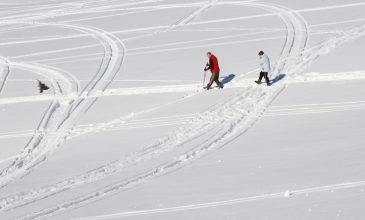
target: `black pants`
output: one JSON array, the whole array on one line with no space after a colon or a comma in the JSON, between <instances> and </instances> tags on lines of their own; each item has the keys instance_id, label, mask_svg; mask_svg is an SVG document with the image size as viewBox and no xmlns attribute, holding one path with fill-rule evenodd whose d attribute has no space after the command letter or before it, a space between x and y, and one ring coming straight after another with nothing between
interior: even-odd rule
<instances>
[{"instance_id":1,"label":"black pants","mask_svg":"<svg viewBox=\"0 0 365 220\"><path fill-rule=\"evenodd\" d=\"M221 87L222 89L223 85L219 80L219 72L215 73L212 73L209 83L207 85L207 89L209 89L213 83L214 82L220 87Z\"/></svg>"},{"instance_id":2,"label":"black pants","mask_svg":"<svg viewBox=\"0 0 365 220\"><path fill-rule=\"evenodd\" d=\"M261 82L262 78L264 77L267 84L269 85L270 83L270 81L268 77L268 72L260 72L259 80L257 81Z\"/></svg>"}]
</instances>

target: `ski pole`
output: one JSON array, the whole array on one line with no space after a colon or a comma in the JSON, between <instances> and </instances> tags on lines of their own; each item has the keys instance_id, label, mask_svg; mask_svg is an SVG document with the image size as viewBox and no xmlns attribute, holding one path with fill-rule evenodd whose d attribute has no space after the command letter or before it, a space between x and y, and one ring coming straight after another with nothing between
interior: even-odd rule
<instances>
[{"instance_id":1,"label":"ski pole","mask_svg":"<svg viewBox=\"0 0 365 220\"><path fill-rule=\"evenodd\" d=\"M205 86L206 72L208 71L204 71L203 85L203 88Z\"/></svg>"},{"instance_id":2,"label":"ski pole","mask_svg":"<svg viewBox=\"0 0 365 220\"><path fill-rule=\"evenodd\" d=\"M209 65L209 63L207 63L205 68L204 71L204 75L203 84L203 88L205 86L205 82L206 76L207 68Z\"/></svg>"}]
</instances>

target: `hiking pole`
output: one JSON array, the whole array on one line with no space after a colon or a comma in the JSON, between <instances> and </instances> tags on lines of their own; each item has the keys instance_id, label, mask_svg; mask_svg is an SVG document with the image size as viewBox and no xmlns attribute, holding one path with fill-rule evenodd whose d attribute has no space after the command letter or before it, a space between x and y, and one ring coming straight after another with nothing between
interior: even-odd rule
<instances>
[{"instance_id":1,"label":"hiking pole","mask_svg":"<svg viewBox=\"0 0 365 220\"><path fill-rule=\"evenodd\" d=\"M207 68L209 64L207 63L205 68L204 71L203 85L203 88L205 86L206 72L207 72L206 68Z\"/></svg>"},{"instance_id":2,"label":"hiking pole","mask_svg":"<svg viewBox=\"0 0 365 220\"><path fill-rule=\"evenodd\" d=\"M206 72L208 71L204 71L203 85L203 88L205 86Z\"/></svg>"}]
</instances>

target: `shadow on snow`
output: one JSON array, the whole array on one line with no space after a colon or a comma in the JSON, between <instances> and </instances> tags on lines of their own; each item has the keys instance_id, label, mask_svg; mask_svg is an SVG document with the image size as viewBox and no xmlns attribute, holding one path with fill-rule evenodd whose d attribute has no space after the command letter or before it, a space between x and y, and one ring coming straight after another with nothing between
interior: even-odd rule
<instances>
[{"instance_id":1,"label":"shadow on snow","mask_svg":"<svg viewBox=\"0 0 365 220\"><path fill-rule=\"evenodd\" d=\"M278 74L275 78L271 80L271 83L274 84L280 81L286 77L286 74Z\"/></svg>"},{"instance_id":2,"label":"shadow on snow","mask_svg":"<svg viewBox=\"0 0 365 220\"><path fill-rule=\"evenodd\" d=\"M220 77L223 78L221 81L222 84L226 84L233 80L235 77L235 75L234 74L230 74L226 76L225 76Z\"/></svg>"}]
</instances>

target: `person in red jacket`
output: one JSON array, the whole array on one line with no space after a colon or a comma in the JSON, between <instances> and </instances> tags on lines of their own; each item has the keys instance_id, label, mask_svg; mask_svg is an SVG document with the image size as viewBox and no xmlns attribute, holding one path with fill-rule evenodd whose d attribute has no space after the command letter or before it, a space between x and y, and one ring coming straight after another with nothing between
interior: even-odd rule
<instances>
[{"instance_id":1,"label":"person in red jacket","mask_svg":"<svg viewBox=\"0 0 365 220\"><path fill-rule=\"evenodd\" d=\"M209 61L206 66L204 70L205 71L210 70L212 75L211 76L210 80L206 87L207 90L210 89L210 88L214 81L218 86L219 88L223 88L223 84L219 81L219 76L220 70L218 60L215 55L214 56L211 52L207 52L207 56L209 59Z\"/></svg>"}]
</instances>

